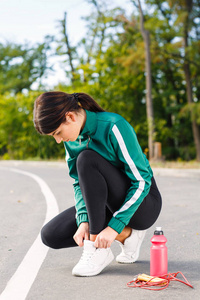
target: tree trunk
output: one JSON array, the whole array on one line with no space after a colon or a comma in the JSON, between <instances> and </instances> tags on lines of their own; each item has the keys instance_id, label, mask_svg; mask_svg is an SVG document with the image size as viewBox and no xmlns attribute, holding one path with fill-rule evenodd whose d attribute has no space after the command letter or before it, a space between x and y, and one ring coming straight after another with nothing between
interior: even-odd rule
<instances>
[{"instance_id":1,"label":"tree trunk","mask_svg":"<svg viewBox=\"0 0 200 300\"><path fill-rule=\"evenodd\" d=\"M187 100L188 104L194 103L193 102L192 87L190 71L190 67L188 63L185 63L184 66L184 70L186 82L187 96ZM200 136L199 127L195 120L192 119L192 115L191 114L192 129L194 141L196 149L196 157L197 161L200 161Z\"/></svg>"},{"instance_id":2,"label":"tree trunk","mask_svg":"<svg viewBox=\"0 0 200 300\"><path fill-rule=\"evenodd\" d=\"M186 58L187 58L188 54L188 41L189 21L189 14L191 13L192 9L192 2L185 0L185 2L187 10L187 16L184 25L184 31L183 44L185 52L185 57L184 67L184 71L186 83L187 96L187 100L188 104L189 104L193 103L192 84L191 79L190 66ZM192 115L191 113L191 115L192 129L194 141L196 149L196 157L197 161L200 161L200 136L199 127L195 120L193 120Z\"/></svg>"},{"instance_id":3,"label":"tree trunk","mask_svg":"<svg viewBox=\"0 0 200 300\"><path fill-rule=\"evenodd\" d=\"M72 79L72 84L74 83L75 79L75 70L73 64L72 51L70 46L68 37L66 28L66 24L67 20L66 21L67 15L66 11L64 14L63 29L63 30L65 41L67 48L67 54L69 58L70 67L71 67L72 78L71 81Z\"/></svg>"},{"instance_id":4,"label":"tree trunk","mask_svg":"<svg viewBox=\"0 0 200 300\"><path fill-rule=\"evenodd\" d=\"M146 81L146 110L147 114L148 132L148 139L149 157L150 161L154 156L154 115L152 97L152 89L151 68L151 63L150 46L150 42L149 31L144 29L144 18L140 0L138 0L140 15L140 27L142 35L144 40L145 48L145 61Z\"/></svg>"}]
</instances>

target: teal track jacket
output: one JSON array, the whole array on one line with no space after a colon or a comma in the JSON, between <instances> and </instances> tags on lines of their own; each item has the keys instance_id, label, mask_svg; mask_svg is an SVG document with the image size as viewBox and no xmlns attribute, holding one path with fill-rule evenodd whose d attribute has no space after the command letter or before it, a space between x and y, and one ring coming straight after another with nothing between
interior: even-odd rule
<instances>
[{"instance_id":1,"label":"teal track jacket","mask_svg":"<svg viewBox=\"0 0 200 300\"><path fill-rule=\"evenodd\" d=\"M76 219L78 227L83 222L88 222L88 218L87 211L82 194L80 189L76 167L76 160L80 152L86 149L90 149L95 151L123 172L130 178L132 183L130 188L127 191L126 197L124 202L117 212L115 212L108 225L116 231L120 233L129 222L131 218L136 211L143 200L149 192L151 184L151 179L153 174L147 158L143 153L137 139L135 131L132 127L124 118L117 114L106 112L97 112L97 113L86 110L86 122L82 132L76 141L72 142L64 142L66 153L66 159L68 164L70 176L75 179L74 185L76 213Z\"/></svg>"}]
</instances>

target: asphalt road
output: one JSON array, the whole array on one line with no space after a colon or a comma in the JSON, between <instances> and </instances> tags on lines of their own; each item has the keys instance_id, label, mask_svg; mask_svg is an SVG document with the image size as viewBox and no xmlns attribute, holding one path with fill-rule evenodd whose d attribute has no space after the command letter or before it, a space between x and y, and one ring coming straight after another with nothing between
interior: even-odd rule
<instances>
[{"instance_id":1,"label":"asphalt road","mask_svg":"<svg viewBox=\"0 0 200 300\"><path fill-rule=\"evenodd\" d=\"M44 192L51 199L50 191L54 194L60 212L74 203L72 185L73 181L68 177L68 171L64 163L27 162L7 161L0 161L0 201L1 205L0 216L1 223L0 230L0 300L7 300L51 300L80 299L84 300L99 299L149 299L188 299L199 300L200 286L200 170L171 170L155 169L154 174L163 198L163 206L161 214L155 225L148 230L142 246L139 260L135 263L130 265L119 264L114 261L98 276L87 278L73 277L70 272L79 259L82 252L81 248L54 250L40 245L41 241L36 239L45 220L48 204L46 202ZM127 288L126 283L132 280L136 274L143 273L149 274L150 262L150 240L156 226L162 226L168 241L169 272L181 271L194 287L194 289L177 282L171 282L168 288L162 291L150 291L139 289ZM117 255L121 249L115 242L112 246L113 253ZM26 256L27 252L31 249L30 262ZM18 279L16 273L18 268L21 275ZM15 170L22 170L29 173L19 173ZM50 216L56 212L56 208L50 212ZM27 268L19 268L23 262ZM30 174L36 174L37 178L31 177ZM11 285L14 276L15 286ZM24 286L28 291L22 291ZM43 183L43 191L40 189ZM44 184L48 185L45 190Z\"/></svg>"}]
</instances>

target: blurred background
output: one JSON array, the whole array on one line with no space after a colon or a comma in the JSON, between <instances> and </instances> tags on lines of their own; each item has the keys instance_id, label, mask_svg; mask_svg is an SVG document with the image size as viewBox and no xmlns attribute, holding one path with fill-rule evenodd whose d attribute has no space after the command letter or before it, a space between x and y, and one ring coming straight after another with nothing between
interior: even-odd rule
<instances>
[{"instance_id":1,"label":"blurred background","mask_svg":"<svg viewBox=\"0 0 200 300\"><path fill-rule=\"evenodd\" d=\"M17 0L0 0L0 159L63 159L65 155L63 146L57 145L51 137L39 135L35 130L33 124L33 107L34 101L38 95L45 91L58 90L69 93L78 92L84 92L90 94L105 110L119 113L129 121L135 130L142 148L150 160L183 161L200 161L200 6L200 0L166 0L115 0L111 1L97 0Z\"/></svg>"}]
</instances>

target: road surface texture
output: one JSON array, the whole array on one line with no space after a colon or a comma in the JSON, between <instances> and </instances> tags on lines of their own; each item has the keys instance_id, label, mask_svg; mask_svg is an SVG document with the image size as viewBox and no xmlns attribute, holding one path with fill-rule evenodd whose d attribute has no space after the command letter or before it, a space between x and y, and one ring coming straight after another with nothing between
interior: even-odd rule
<instances>
[{"instance_id":1,"label":"road surface texture","mask_svg":"<svg viewBox=\"0 0 200 300\"><path fill-rule=\"evenodd\" d=\"M154 174L163 198L163 205L161 214L155 225L148 230L144 241L142 245L139 259L136 263L128 265L120 264L114 261L99 275L94 277L73 277L70 272L81 256L82 251L79 247L57 250L49 249L41 243L39 234L44 221L74 204L72 181L69 177L66 165L62 162L33 162L11 161L0 161L0 199L1 203L0 218L1 222L0 231L0 300L63 300L68 299L73 300L128 299L149 299L177 299L186 300L190 299L197 300L200 296L200 170L154 169ZM194 289L177 282L171 282L168 288L162 291L151 291L126 287L127 283L140 273L150 274L150 250L151 244L150 240L156 226L161 226L167 239L168 255L168 266L169 272L181 271L194 287ZM113 243L112 249L115 256L120 252L119 244Z\"/></svg>"}]
</instances>

